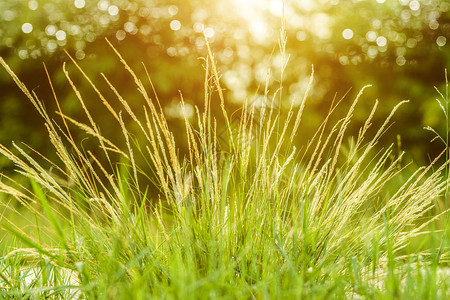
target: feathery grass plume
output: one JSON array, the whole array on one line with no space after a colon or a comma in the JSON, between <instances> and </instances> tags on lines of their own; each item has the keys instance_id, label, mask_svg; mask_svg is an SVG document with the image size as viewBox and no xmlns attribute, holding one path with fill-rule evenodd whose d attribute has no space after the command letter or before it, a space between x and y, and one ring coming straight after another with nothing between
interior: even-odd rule
<instances>
[{"instance_id":1,"label":"feathery grass plume","mask_svg":"<svg viewBox=\"0 0 450 300\"><path fill-rule=\"evenodd\" d=\"M125 298L156 297L179 298L228 297L232 298L325 297L334 293L342 296L399 293L389 287L404 274L402 266L392 271L392 265L400 264L405 255L413 262L420 253L406 253L411 238L421 234L439 215L417 225L421 218L429 214L449 183L441 174L447 166L437 166L437 158L429 165L416 171L393 192L391 184L403 171L397 167L402 155L391 161L392 147L380 150L375 147L389 125L394 113L405 101L397 105L372 137L367 136L378 102L374 106L361 128L351 151L345 156L342 151L347 129L358 101L362 99L365 86L359 93L343 119L330 126L329 121L341 99L331 104L328 114L309 143L299 151L294 145L308 94L312 92L312 74L305 96L297 109L291 104L284 118L271 105L262 109L244 103L237 129L233 129L225 107L218 71L210 47L205 59L204 106L195 108L196 121L188 120L182 93L180 98L186 132L188 154L180 158L174 135L170 129L152 83L153 100L132 69L109 41L128 75L132 77L143 100L142 120L103 73L105 82L137 127L126 123L120 111L116 111L78 64L71 60L96 92L124 135L123 144L114 143L102 133L100 126L84 104L82 95L64 67L65 75L90 121L87 125L65 115L58 105L58 112L64 123L63 128L45 111L43 103L31 93L1 58L0 62L43 118L60 162L53 161L52 170L47 170L23 148L14 144L14 151L0 145L0 153L14 162L20 175L30 178L32 188L23 187L4 175L0 183L0 192L17 200L35 223L23 228L4 216L1 223L22 245L0 259L0 290L12 297L67 297L72 294L87 298L110 297ZM218 142L219 125L210 108L214 89L218 94L230 146L224 149ZM73 130L81 130L94 137L105 157L99 155L92 149L83 149L72 137ZM271 95L266 82L264 99L283 99L282 86ZM35 273L32 284L24 284L26 277L19 274L25 269ZM19 214L19 209L5 200L2 210ZM153 200L147 190L155 186L160 194ZM71 184L62 184L52 171L69 180ZM254 132L258 135L251 143L241 143ZM426 256L434 249L426 249L421 255ZM384 291L380 287L380 280L385 280ZM120 156L116 162L111 153Z\"/></svg>"}]
</instances>

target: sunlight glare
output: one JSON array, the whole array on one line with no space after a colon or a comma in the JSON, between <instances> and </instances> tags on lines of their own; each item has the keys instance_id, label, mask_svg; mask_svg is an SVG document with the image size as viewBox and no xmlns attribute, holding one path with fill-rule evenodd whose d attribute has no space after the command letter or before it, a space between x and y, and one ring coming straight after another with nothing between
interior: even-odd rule
<instances>
[{"instance_id":1,"label":"sunlight glare","mask_svg":"<svg viewBox=\"0 0 450 300\"><path fill-rule=\"evenodd\" d=\"M235 9L248 23L248 27L250 32L257 42L261 43L268 38L273 38L273 29L268 27L266 20L268 15L280 18L284 16L288 25L299 27L299 30L304 29L301 27L310 27L316 36L322 39L328 39L331 34L329 26L329 16L319 11L317 1L313 0L301 0L301 6L294 1L285 1L283 5L283 0L230 0ZM306 25L299 21L298 15L292 13L293 7L301 8L306 13L315 11L308 17L310 25ZM345 38L348 39L353 37L349 32L345 32ZM301 34L297 37L300 41L306 38ZM331 5L339 2L330 0Z\"/></svg>"},{"instance_id":2,"label":"sunlight glare","mask_svg":"<svg viewBox=\"0 0 450 300\"><path fill-rule=\"evenodd\" d=\"M272 13L276 11L279 7L276 2L280 2L281 8L280 15L282 15L282 1L252 0L232 0L233 5L245 20L247 20L250 32L257 42L262 43L268 37L269 33L268 34L269 29L264 19L264 14L266 10L270 11Z\"/></svg>"}]
</instances>

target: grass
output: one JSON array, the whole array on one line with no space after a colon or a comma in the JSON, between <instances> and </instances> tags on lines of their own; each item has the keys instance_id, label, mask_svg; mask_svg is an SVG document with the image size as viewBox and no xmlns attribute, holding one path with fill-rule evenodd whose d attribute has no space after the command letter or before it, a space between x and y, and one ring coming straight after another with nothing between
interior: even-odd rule
<instances>
[{"instance_id":1,"label":"grass","mask_svg":"<svg viewBox=\"0 0 450 300\"><path fill-rule=\"evenodd\" d=\"M113 46L124 69L134 81L143 103L142 111L136 113L104 75L104 83L116 97L122 108L115 108L72 58L72 62L91 84L123 135L123 144L117 145L105 137L65 67L64 72L86 115L88 123L84 124L58 110L59 122L50 116L36 94L28 89L1 58L0 62L43 118L51 141L60 160L50 162L26 146L0 147L0 153L15 163L19 175L29 179L30 185L24 185L4 175L0 183L3 201L1 219L2 229L10 233L9 250L0 259L0 297L8 299L72 298L89 299L210 299L351 298L387 299L403 298L444 299L450 297L448 251L442 242L445 237L437 226L447 210L437 211L437 203L445 196L448 184L447 164L437 165L438 159L408 175L400 164L403 153L396 156L392 147L380 151L376 144L389 127L394 113L404 102L396 106L383 124L370 135L377 102L352 143L348 144L347 130L356 106L364 97L364 87L339 122L332 124L327 123L340 101L333 101L328 114L312 139L299 151L292 142L301 132L302 115L308 98L309 88L299 107L290 106L282 113L273 105L257 106L244 103L238 122L230 120L213 55L210 50L205 61L204 106L196 109L194 120L185 119L188 154L182 157L151 83L152 96ZM99 151L84 148L72 136L72 131L81 129L97 141ZM272 93L266 88L264 104L282 99L281 88ZM214 98L219 102L222 116L213 116L210 109ZM28 226L16 222L17 215L23 217ZM411 240L423 240L422 245L412 247ZM225 126L224 136L218 136L221 123ZM157 198L151 196L150 189L158 189ZM124 122L125 116L134 124Z\"/></svg>"}]
</instances>

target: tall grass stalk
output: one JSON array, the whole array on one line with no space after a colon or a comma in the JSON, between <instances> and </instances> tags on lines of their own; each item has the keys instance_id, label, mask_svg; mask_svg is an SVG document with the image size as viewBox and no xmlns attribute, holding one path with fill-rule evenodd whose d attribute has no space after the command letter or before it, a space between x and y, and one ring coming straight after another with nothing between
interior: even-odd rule
<instances>
[{"instance_id":1,"label":"tall grass stalk","mask_svg":"<svg viewBox=\"0 0 450 300\"><path fill-rule=\"evenodd\" d=\"M444 92L441 92L436 86L435 89L440 97L440 99L436 97L436 100L445 117L445 131L444 136L430 126L424 128L434 133L435 137L432 141L436 140L440 140L445 146L445 159L448 163L450 159L449 136L450 136L450 117L449 115L450 111L449 84L448 80L447 69L445 69L445 83ZM444 238L442 238L440 242L440 246L436 258L438 263L439 261L441 252L445 246L448 239L447 235L449 231L449 214L446 214L445 220L444 231ZM449 185L447 185L445 189L444 198L445 211L449 209ZM450 165L446 163L445 172L445 179L448 180L450 173Z\"/></svg>"},{"instance_id":2,"label":"tall grass stalk","mask_svg":"<svg viewBox=\"0 0 450 300\"><path fill-rule=\"evenodd\" d=\"M392 147L379 151L377 144L390 123L395 112L405 101L397 105L372 137L368 134L378 101L361 128L351 151L344 155L343 149L348 137L347 131L357 103L365 96L362 89L343 118L335 124L327 123L337 104L333 103L327 116L310 142L300 152L292 141L301 128L301 118L308 95L304 97L299 107L291 105L282 122L272 107L262 110L244 105L238 131L232 131L213 54L209 48L205 61L204 106L196 109L194 121L184 116L188 153L182 158L152 83L151 93L113 46L124 71L135 83L143 103L141 114L134 110L103 73L105 82L123 107L114 107L69 54L71 61L91 85L123 135L123 145L116 144L106 137L64 65L64 73L90 123L85 124L68 116L57 106L64 126L59 125L46 111L43 103L34 92L29 90L0 57L0 62L42 117L59 161L45 161L45 157L31 154L28 148L13 143L12 148L0 145L0 152L15 164L19 174L30 179L30 188L4 175L0 183L0 191L14 199L37 220L34 232L20 226L4 216L1 225L21 243L0 260L0 288L2 295L17 297L69 297L142 299L156 297L180 299L195 298L230 298L329 297L414 295L429 292L426 286L413 284L423 274L438 274L428 264L431 248L419 253L408 251L410 238L425 234L424 229L436 218L416 224L433 209L435 202L447 188L448 178L442 179L448 164L437 166L437 158L427 166L419 168L390 195L387 191L402 171L398 166L403 154L391 161ZM81 129L97 141L100 154L81 147L71 133ZM225 120L231 149L220 148L217 135L221 119ZM212 115L215 89L224 115L220 118ZM3 211L21 213L11 202L4 202ZM251 146L242 142L255 131L260 134ZM158 189L159 197L151 199L147 190L153 187ZM435 293L449 294L446 284ZM395 282L406 282L405 287L392 288ZM124 122L124 115L130 118L135 125ZM25 272L36 272L32 278L24 276ZM252 117L257 113L260 117L257 124ZM44 163L51 163L52 171L44 167ZM441 255L441 262L447 259L446 252Z\"/></svg>"}]
</instances>

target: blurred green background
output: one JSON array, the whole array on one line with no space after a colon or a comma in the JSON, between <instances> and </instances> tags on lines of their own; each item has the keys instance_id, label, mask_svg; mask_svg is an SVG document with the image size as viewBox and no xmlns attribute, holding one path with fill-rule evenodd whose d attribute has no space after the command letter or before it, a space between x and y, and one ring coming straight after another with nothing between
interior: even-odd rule
<instances>
[{"instance_id":1,"label":"blurred green background","mask_svg":"<svg viewBox=\"0 0 450 300\"><path fill-rule=\"evenodd\" d=\"M410 158L422 165L445 148L439 141L430 142L434 135L422 128L429 125L441 132L445 132L445 118L435 100L438 95L433 86L443 90L445 82L444 71L450 60L450 2L434 0L285 0L284 15L287 40L285 57L280 54L278 42L282 25L283 7L281 0L187 0L165 1L143 0L0 0L0 54L25 83L43 100L50 112L56 111L56 106L43 66L43 61L48 69L64 112L80 121L85 119L80 105L62 72L62 63L70 61L65 51L74 57L113 104L118 102L99 74L104 73L132 106L139 109L143 103L132 80L104 39L108 38L149 87L143 65L147 67L173 131L183 140L184 132L179 102L181 92L189 106L187 112L193 115L195 105L202 107L204 74L201 57L207 56L204 33L208 38L217 61L230 112L236 111L245 100L251 103L258 100L264 94L265 80L270 72L269 87L272 95L279 86L283 63L289 61L283 77L282 111L292 101L299 105L306 88L313 64L315 71L315 79L298 139L299 145L309 138L326 115L334 97L340 98L349 92L340 108L343 112L365 84L374 84L365 94L356 111L351 131L356 133L367 117L377 98L381 104L374 120L375 128L400 100L411 100L394 118L394 128L388 131L380 147L397 142L397 133L401 138L402 148L410 150ZM52 158L52 151L41 119L4 70L0 70L0 143L10 147L11 141L24 142ZM67 68L106 136L116 137L118 127L105 112L98 97L72 63L68 63ZM6 159L0 157L0 170L7 172L14 168ZM78 140L88 143L83 134L79 133ZM335 121L343 114L335 114Z\"/></svg>"}]
</instances>

